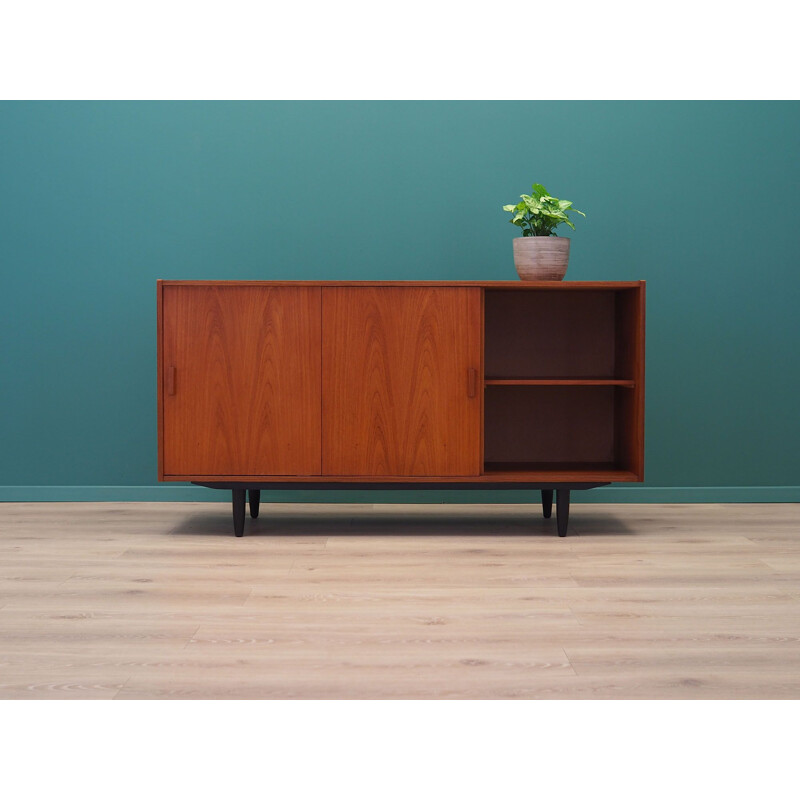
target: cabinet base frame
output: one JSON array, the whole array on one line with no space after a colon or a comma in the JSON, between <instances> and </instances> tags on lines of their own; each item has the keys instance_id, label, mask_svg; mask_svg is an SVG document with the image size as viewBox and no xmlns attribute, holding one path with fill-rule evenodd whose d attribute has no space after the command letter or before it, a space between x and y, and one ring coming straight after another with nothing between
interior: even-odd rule
<instances>
[{"instance_id":1,"label":"cabinet base frame","mask_svg":"<svg viewBox=\"0 0 800 800\"><path fill-rule=\"evenodd\" d=\"M553 496L555 491L558 536L563 537L567 534L571 494L571 490L586 490L608 485L608 483L485 483L479 484L454 481L446 483L426 484L401 482L380 484L359 482L345 483L267 482L263 483L243 482L191 482L206 488L232 490L234 533L236 537L243 537L244 530L246 499L249 494L250 514L252 518L258 518L261 490L353 490L376 489L413 490L426 489L437 490L468 489L473 490L477 488L492 489L541 490L543 517L550 518L552 512Z\"/></svg>"}]
</instances>

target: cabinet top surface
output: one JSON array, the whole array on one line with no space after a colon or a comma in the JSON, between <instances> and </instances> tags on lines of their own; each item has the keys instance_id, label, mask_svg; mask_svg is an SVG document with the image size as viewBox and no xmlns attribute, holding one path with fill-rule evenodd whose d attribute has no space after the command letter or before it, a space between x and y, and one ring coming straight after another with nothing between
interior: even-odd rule
<instances>
[{"instance_id":1,"label":"cabinet top surface","mask_svg":"<svg viewBox=\"0 0 800 800\"><path fill-rule=\"evenodd\" d=\"M637 288L645 285L645 281L476 281L291 281L274 280L256 281L214 280L158 280L158 285L169 286L262 286L345 287L460 287L503 289L552 289L561 290L616 289Z\"/></svg>"}]
</instances>

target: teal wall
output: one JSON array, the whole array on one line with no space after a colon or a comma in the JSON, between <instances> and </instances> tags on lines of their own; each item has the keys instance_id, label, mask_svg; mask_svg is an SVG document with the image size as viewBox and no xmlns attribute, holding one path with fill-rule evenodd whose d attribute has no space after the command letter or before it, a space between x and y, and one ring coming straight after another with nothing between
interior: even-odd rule
<instances>
[{"instance_id":1,"label":"teal wall","mask_svg":"<svg viewBox=\"0 0 800 800\"><path fill-rule=\"evenodd\" d=\"M514 231L501 209L537 180L587 213L573 235L569 280L648 280L646 486L598 490L595 500L800 500L800 312L800 149L800 102L177 102L3 103L0 111L0 499L202 499L215 494L199 489L156 485L156 279L515 279L511 246ZM431 499L470 499L469 495L439 493Z\"/></svg>"}]
</instances>

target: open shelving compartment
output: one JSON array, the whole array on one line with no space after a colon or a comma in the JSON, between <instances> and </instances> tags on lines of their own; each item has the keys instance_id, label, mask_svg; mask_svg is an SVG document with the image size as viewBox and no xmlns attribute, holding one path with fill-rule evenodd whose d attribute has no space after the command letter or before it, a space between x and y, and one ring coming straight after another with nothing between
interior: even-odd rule
<instances>
[{"instance_id":1,"label":"open shelving compartment","mask_svg":"<svg viewBox=\"0 0 800 800\"><path fill-rule=\"evenodd\" d=\"M582 290L535 289L521 290L486 289L484 303L484 474L501 476L522 475L540 480L584 480L635 481L643 479L642 429L643 400L642 293L636 288L602 288Z\"/></svg>"}]
</instances>

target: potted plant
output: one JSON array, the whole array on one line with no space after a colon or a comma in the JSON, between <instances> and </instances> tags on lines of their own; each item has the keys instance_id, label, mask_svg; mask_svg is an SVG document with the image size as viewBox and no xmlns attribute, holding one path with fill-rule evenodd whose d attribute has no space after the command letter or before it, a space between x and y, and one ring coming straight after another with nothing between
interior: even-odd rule
<instances>
[{"instance_id":1,"label":"potted plant","mask_svg":"<svg viewBox=\"0 0 800 800\"><path fill-rule=\"evenodd\" d=\"M586 215L572 207L572 202L552 197L541 184L533 184L531 195L521 195L521 203L503 206L503 210L512 213L510 222L522 229L522 236L513 239L513 249L516 270L522 280L562 280L567 270L570 245L570 239L556 236L555 228L564 223L574 230L575 226L567 214L568 209L584 216Z\"/></svg>"}]
</instances>

